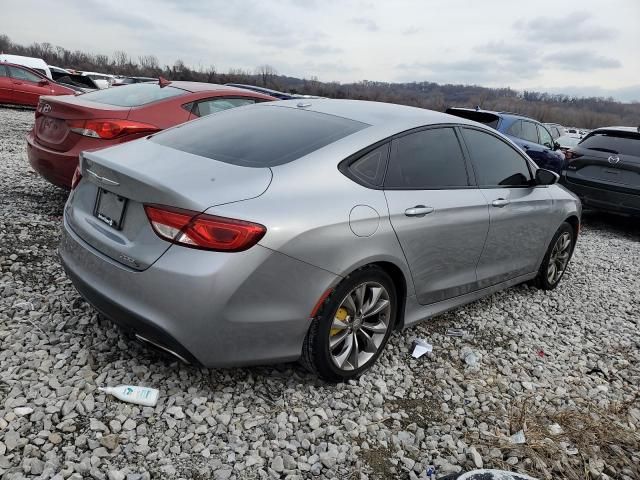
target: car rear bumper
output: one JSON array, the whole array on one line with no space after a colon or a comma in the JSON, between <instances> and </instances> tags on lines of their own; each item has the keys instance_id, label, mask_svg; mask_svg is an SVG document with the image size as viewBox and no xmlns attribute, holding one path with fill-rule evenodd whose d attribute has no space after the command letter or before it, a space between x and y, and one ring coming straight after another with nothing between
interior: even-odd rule
<instances>
[{"instance_id":1,"label":"car rear bumper","mask_svg":"<svg viewBox=\"0 0 640 480\"><path fill-rule=\"evenodd\" d=\"M584 208L590 208L618 213L640 216L640 188L635 189L635 194L633 188L624 187L624 191L615 190L605 184L594 182L587 183L574 181L571 176L564 172L561 178L561 183L578 196L583 204Z\"/></svg>"},{"instance_id":2,"label":"car rear bumper","mask_svg":"<svg viewBox=\"0 0 640 480\"><path fill-rule=\"evenodd\" d=\"M71 181L75 170L78 165L78 159L80 150L73 150L65 152L60 152L48 149L37 143L34 137L33 130L27 136L27 154L31 167L50 183L63 188L69 189L71 185Z\"/></svg>"},{"instance_id":3,"label":"car rear bumper","mask_svg":"<svg viewBox=\"0 0 640 480\"><path fill-rule=\"evenodd\" d=\"M319 297L340 278L321 269L258 245L244 252L234 253L207 252L174 245L151 266L142 272L131 270L102 255L75 234L65 220L59 254L66 272L80 294L100 312L131 333L140 336L165 350L170 350L187 361L209 367L221 367L291 361L300 357L303 341L309 326L309 316Z\"/></svg>"}]
</instances>

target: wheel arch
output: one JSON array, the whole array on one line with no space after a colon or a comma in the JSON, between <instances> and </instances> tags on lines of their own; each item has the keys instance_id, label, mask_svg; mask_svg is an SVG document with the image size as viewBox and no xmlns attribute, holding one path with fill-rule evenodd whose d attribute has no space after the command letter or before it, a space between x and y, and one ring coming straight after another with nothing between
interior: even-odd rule
<instances>
[{"instance_id":1,"label":"wheel arch","mask_svg":"<svg viewBox=\"0 0 640 480\"><path fill-rule=\"evenodd\" d=\"M579 233L580 227L580 221L577 215L573 214L575 215L571 215L565 219L565 222L569 223L572 227L574 231L574 238L577 239Z\"/></svg>"}]
</instances>

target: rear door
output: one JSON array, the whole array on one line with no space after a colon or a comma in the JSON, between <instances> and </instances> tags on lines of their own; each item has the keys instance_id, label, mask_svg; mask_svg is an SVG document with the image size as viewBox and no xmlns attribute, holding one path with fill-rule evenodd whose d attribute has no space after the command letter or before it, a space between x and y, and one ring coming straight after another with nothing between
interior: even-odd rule
<instances>
[{"instance_id":1,"label":"rear door","mask_svg":"<svg viewBox=\"0 0 640 480\"><path fill-rule=\"evenodd\" d=\"M487 202L478 188L474 187L469 166L464 157L456 130L452 127L436 127L413 132L393 140L392 151L384 187L390 214L390 219L411 271L419 304L429 304L467 293L477 288L476 266L484 245L489 226L489 218Z\"/></svg>"},{"instance_id":2,"label":"rear door","mask_svg":"<svg viewBox=\"0 0 640 480\"><path fill-rule=\"evenodd\" d=\"M528 161L523 154L504 140L487 132L469 127L462 128L464 140L471 157L479 187L489 206L490 227L485 246L477 266L477 274L480 289L535 271L545 250L550 228L548 220L552 205L552 200L547 187L532 185L533 172Z\"/></svg>"},{"instance_id":3,"label":"rear door","mask_svg":"<svg viewBox=\"0 0 640 480\"><path fill-rule=\"evenodd\" d=\"M41 85L39 83L43 78L22 68L15 66L6 66L12 79L13 87L13 95L15 103L23 105L27 105L36 106L41 95L46 95L53 92L49 84Z\"/></svg>"},{"instance_id":4,"label":"rear door","mask_svg":"<svg viewBox=\"0 0 640 480\"><path fill-rule=\"evenodd\" d=\"M0 103L14 103L13 96L13 85L12 80L9 76L7 70L5 66L0 64Z\"/></svg>"},{"instance_id":5,"label":"rear door","mask_svg":"<svg viewBox=\"0 0 640 480\"><path fill-rule=\"evenodd\" d=\"M636 189L640 188L640 134L633 132L628 132L609 130L602 130L592 133L585 137L577 146L567 167L568 177L571 182L600 187L604 184L610 189L625 193L633 193L630 188Z\"/></svg>"}]
</instances>

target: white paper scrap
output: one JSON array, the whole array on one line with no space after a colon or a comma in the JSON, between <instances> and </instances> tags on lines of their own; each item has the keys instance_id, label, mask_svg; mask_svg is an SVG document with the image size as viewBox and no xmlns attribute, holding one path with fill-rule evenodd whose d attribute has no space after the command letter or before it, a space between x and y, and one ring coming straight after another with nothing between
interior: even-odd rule
<instances>
[{"instance_id":1,"label":"white paper scrap","mask_svg":"<svg viewBox=\"0 0 640 480\"><path fill-rule=\"evenodd\" d=\"M416 339L414 342L414 346L412 354L413 358L419 358L425 354L433 351L433 346L424 340L420 339Z\"/></svg>"}]
</instances>

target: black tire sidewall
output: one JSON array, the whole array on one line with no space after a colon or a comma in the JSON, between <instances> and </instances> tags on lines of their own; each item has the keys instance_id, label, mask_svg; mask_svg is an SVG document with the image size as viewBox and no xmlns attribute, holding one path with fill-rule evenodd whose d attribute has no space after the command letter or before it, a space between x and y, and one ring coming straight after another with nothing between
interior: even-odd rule
<instances>
[{"instance_id":1,"label":"black tire sidewall","mask_svg":"<svg viewBox=\"0 0 640 480\"><path fill-rule=\"evenodd\" d=\"M317 320L318 326L314 340L314 365L322 377L335 381L343 381L356 378L373 365L382 353L393 330L397 318L398 304L396 288L391 278L384 270L374 267L369 267L355 272L340 283L330 297ZM388 292L391 306L390 311L389 327L379 349L373 357L364 365L355 370L345 371L338 368L333 362L329 348L329 332L337 310L345 297L354 287L365 282L376 282L381 284Z\"/></svg>"},{"instance_id":2,"label":"black tire sidewall","mask_svg":"<svg viewBox=\"0 0 640 480\"><path fill-rule=\"evenodd\" d=\"M540 268L538 276L538 283L539 287L545 290L552 290L556 288L564 276L571 260L576 242L576 234L572 226L565 221L558 229L554 235L552 240L548 248ZM554 247L561 234L565 232L571 234L571 248L567 262L567 264L559 279L553 284L548 281L547 274L550 258Z\"/></svg>"}]
</instances>

